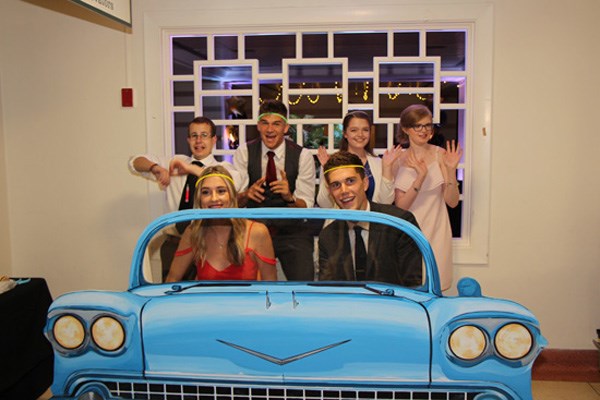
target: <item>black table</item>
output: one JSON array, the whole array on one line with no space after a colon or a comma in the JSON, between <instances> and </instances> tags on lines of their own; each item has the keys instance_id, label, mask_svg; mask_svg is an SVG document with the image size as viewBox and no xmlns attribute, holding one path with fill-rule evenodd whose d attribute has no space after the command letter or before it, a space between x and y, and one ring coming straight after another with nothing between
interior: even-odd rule
<instances>
[{"instance_id":1,"label":"black table","mask_svg":"<svg viewBox=\"0 0 600 400\"><path fill-rule=\"evenodd\" d=\"M0 400L21 400L36 399L48 389L52 382L54 357L51 345L43 334L43 329L46 322L48 308L53 300L45 280L40 278L32 278L29 282L18 285L14 288L0 295Z\"/></svg>"}]
</instances>

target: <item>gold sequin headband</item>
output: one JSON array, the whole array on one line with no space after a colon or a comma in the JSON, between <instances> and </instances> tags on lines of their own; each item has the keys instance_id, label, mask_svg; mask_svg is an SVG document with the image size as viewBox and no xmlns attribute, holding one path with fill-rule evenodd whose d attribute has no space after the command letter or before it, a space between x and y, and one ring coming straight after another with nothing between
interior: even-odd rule
<instances>
[{"instance_id":1,"label":"gold sequin headband","mask_svg":"<svg viewBox=\"0 0 600 400\"><path fill-rule=\"evenodd\" d=\"M270 115L274 115L280 117L287 125L288 123L288 121L286 117L279 113L273 112L266 112L264 113L263 113L258 116L258 120L260 120L263 116Z\"/></svg>"},{"instance_id":2,"label":"gold sequin headband","mask_svg":"<svg viewBox=\"0 0 600 400\"><path fill-rule=\"evenodd\" d=\"M353 164L349 165L345 165L334 167L331 168L325 171L324 170L324 175L329 173L330 172L338 169L347 168L360 168L364 169L364 166L362 165L356 165Z\"/></svg>"},{"instance_id":3,"label":"gold sequin headband","mask_svg":"<svg viewBox=\"0 0 600 400\"><path fill-rule=\"evenodd\" d=\"M230 177L224 174L215 173L211 173L203 176L198 179L195 185L196 187L197 188L200 182L205 179L211 177L219 177L227 179L231 182L232 185L235 185L233 179Z\"/></svg>"}]
</instances>

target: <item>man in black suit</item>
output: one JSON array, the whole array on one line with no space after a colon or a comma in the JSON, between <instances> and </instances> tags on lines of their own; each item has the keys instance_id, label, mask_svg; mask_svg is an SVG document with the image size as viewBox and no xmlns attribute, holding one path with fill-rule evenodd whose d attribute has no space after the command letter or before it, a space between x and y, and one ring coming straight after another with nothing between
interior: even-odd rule
<instances>
[{"instance_id":1,"label":"man in black suit","mask_svg":"<svg viewBox=\"0 0 600 400\"><path fill-rule=\"evenodd\" d=\"M422 282L422 256L415 242L406 234L394 228L382 224L336 220L324 228L319 236L319 280L379 281L407 286L419 286ZM412 213L393 206L369 202L366 195L369 182L365 175L364 168L359 157L348 152L341 151L332 155L324 167L324 175L329 187L330 194L341 209L375 211L395 216L408 221L418 227L416 220Z\"/></svg>"}]
</instances>

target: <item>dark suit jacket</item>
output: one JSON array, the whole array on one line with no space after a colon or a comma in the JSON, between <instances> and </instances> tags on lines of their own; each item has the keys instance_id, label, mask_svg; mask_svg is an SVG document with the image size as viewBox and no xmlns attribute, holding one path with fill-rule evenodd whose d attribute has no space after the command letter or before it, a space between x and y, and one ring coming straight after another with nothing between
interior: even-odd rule
<instances>
[{"instance_id":1,"label":"dark suit jacket","mask_svg":"<svg viewBox=\"0 0 600 400\"><path fill-rule=\"evenodd\" d=\"M384 282L408 286L419 286L422 282L422 256L416 244L409 236L398 230L386 225L370 223L367 257L367 280ZM348 224L344 221L336 220L322 230L319 236L319 280L330 280L351 281L355 280L354 269L348 231ZM408 221L418 227L416 220L412 213L390 205L386 205L370 202L371 210L395 216Z\"/></svg>"}]
</instances>

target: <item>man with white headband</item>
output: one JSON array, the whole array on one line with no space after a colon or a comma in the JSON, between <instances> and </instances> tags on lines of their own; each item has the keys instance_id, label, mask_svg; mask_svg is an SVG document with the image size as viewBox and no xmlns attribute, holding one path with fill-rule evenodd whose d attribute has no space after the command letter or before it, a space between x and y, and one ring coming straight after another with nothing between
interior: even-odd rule
<instances>
[{"instance_id":1,"label":"man with white headband","mask_svg":"<svg viewBox=\"0 0 600 400\"><path fill-rule=\"evenodd\" d=\"M237 149L233 160L235 168L242 176L242 189L238 196L239 206L251 208L262 207L313 207L315 195L315 169L313 157L308 150L289 140L284 140L289 128L287 119L288 113L287 107L281 101L265 100L260 107L257 128L261 137L242 145ZM279 220L277 221L264 221L270 229L276 255L288 280L302 280L306 281L314 279L314 264L313 260L314 240L310 227L298 221Z\"/></svg>"},{"instance_id":2,"label":"man with white headband","mask_svg":"<svg viewBox=\"0 0 600 400\"><path fill-rule=\"evenodd\" d=\"M350 281L378 281L413 287L422 284L422 256L416 244L409 236L398 230L386 225L372 223L335 220L321 231L319 238L319 280ZM409 212L390 205L369 202L366 193L369 183L364 171L364 167L359 157L346 151L340 151L331 155L324 167L324 175L332 198L341 209L352 210L375 211L399 217L418 226L415 217Z\"/></svg>"}]
</instances>

